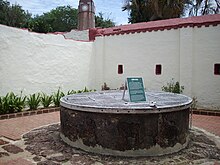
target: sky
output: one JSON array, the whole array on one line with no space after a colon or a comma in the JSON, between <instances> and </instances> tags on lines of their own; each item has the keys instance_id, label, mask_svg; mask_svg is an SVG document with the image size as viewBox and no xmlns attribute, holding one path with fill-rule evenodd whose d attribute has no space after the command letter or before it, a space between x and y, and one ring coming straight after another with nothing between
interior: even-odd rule
<instances>
[{"instance_id":1,"label":"sky","mask_svg":"<svg viewBox=\"0 0 220 165\"><path fill-rule=\"evenodd\" d=\"M54 9L59 6L65 6L69 5L74 8L78 8L78 4L79 0L7 0L11 3L9 4L19 4L25 11L27 10L34 15L38 14L39 15L40 15L51 10L52 9ZM128 14L126 11L122 12L121 8L123 5L124 0L94 0L95 5L96 9L96 16L100 12L104 13L104 18L109 18L113 20L116 24L116 25L127 24L128 20Z\"/></svg>"}]
</instances>

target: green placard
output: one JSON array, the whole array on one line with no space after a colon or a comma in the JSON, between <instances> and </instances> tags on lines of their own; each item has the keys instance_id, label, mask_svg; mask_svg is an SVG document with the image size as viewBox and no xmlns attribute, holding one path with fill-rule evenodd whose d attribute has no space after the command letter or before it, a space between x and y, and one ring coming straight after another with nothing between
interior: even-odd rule
<instances>
[{"instance_id":1,"label":"green placard","mask_svg":"<svg viewBox=\"0 0 220 165\"><path fill-rule=\"evenodd\" d=\"M129 93L130 101L133 102L139 102L146 101L146 98L144 88L143 79L140 77L135 77L131 78L127 78L127 85Z\"/></svg>"}]
</instances>

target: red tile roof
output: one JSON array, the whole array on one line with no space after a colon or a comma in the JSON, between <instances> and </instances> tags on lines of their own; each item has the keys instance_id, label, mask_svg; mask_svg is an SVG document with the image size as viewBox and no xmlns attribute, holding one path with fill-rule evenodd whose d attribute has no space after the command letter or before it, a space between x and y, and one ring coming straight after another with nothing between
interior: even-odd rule
<instances>
[{"instance_id":1,"label":"red tile roof","mask_svg":"<svg viewBox=\"0 0 220 165\"><path fill-rule=\"evenodd\" d=\"M95 37L100 36L120 35L132 33L135 33L156 31L161 30L159 31L167 30L176 29L184 27L192 27L211 26L209 25L217 26L220 22L220 14L215 14L217 15L210 15L193 17L183 18L179 18L163 20L147 22L138 23L134 24L123 25L110 28L103 28L105 29L98 28L94 28L89 30L90 40L95 40Z\"/></svg>"}]
</instances>

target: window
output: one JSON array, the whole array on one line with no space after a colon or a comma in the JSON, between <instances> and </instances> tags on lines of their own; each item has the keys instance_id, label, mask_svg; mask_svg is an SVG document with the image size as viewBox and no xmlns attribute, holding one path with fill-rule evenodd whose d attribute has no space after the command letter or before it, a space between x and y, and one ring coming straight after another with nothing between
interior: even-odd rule
<instances>
[{"instance_id":1,"label":"window","mask_svg":"<svg viewBox=\"0 0 220 165\"><path fill-rule=\"evenodd\" d=\"M162 65L158 64L156 65L155 74L157 75L161 75L162 71Z\"/></svg>"},{"instance_id":2,"label":"window","mask_svg":"<svg viewBox=\"0 0 220 165\"><path fill-rule=\"evenodd\" d=\"M220 64L214 64L214 74L216 75L220 75Z\"/></svg>"},{"instance_id":3,"label":"window","mask_svg":"<svg viewBox=\"0 0 220 165\"><path fill-rule=\"evenodd\" d=\"M123 65L118 65L118 74L123 74Z\"/></svg>"}]
</instances>

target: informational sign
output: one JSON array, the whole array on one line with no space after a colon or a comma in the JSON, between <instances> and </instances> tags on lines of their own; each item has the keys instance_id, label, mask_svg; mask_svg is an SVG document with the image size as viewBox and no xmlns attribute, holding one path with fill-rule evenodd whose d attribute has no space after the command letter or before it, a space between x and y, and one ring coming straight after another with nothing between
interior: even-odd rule
<instances>
[{"instance_id":1,"label":"informational sign","mask_svg":"<svg viewBox=\"0 0 220 165\"><path fill-rule=\"evenodd\" d=\"M129 97L131 102L141 102L146 101L146 98L144 88L143 79L140 77L131 77L133 78L128 78L126 79L126 83L129 93Z\"/></svg>"}]
</instances>

